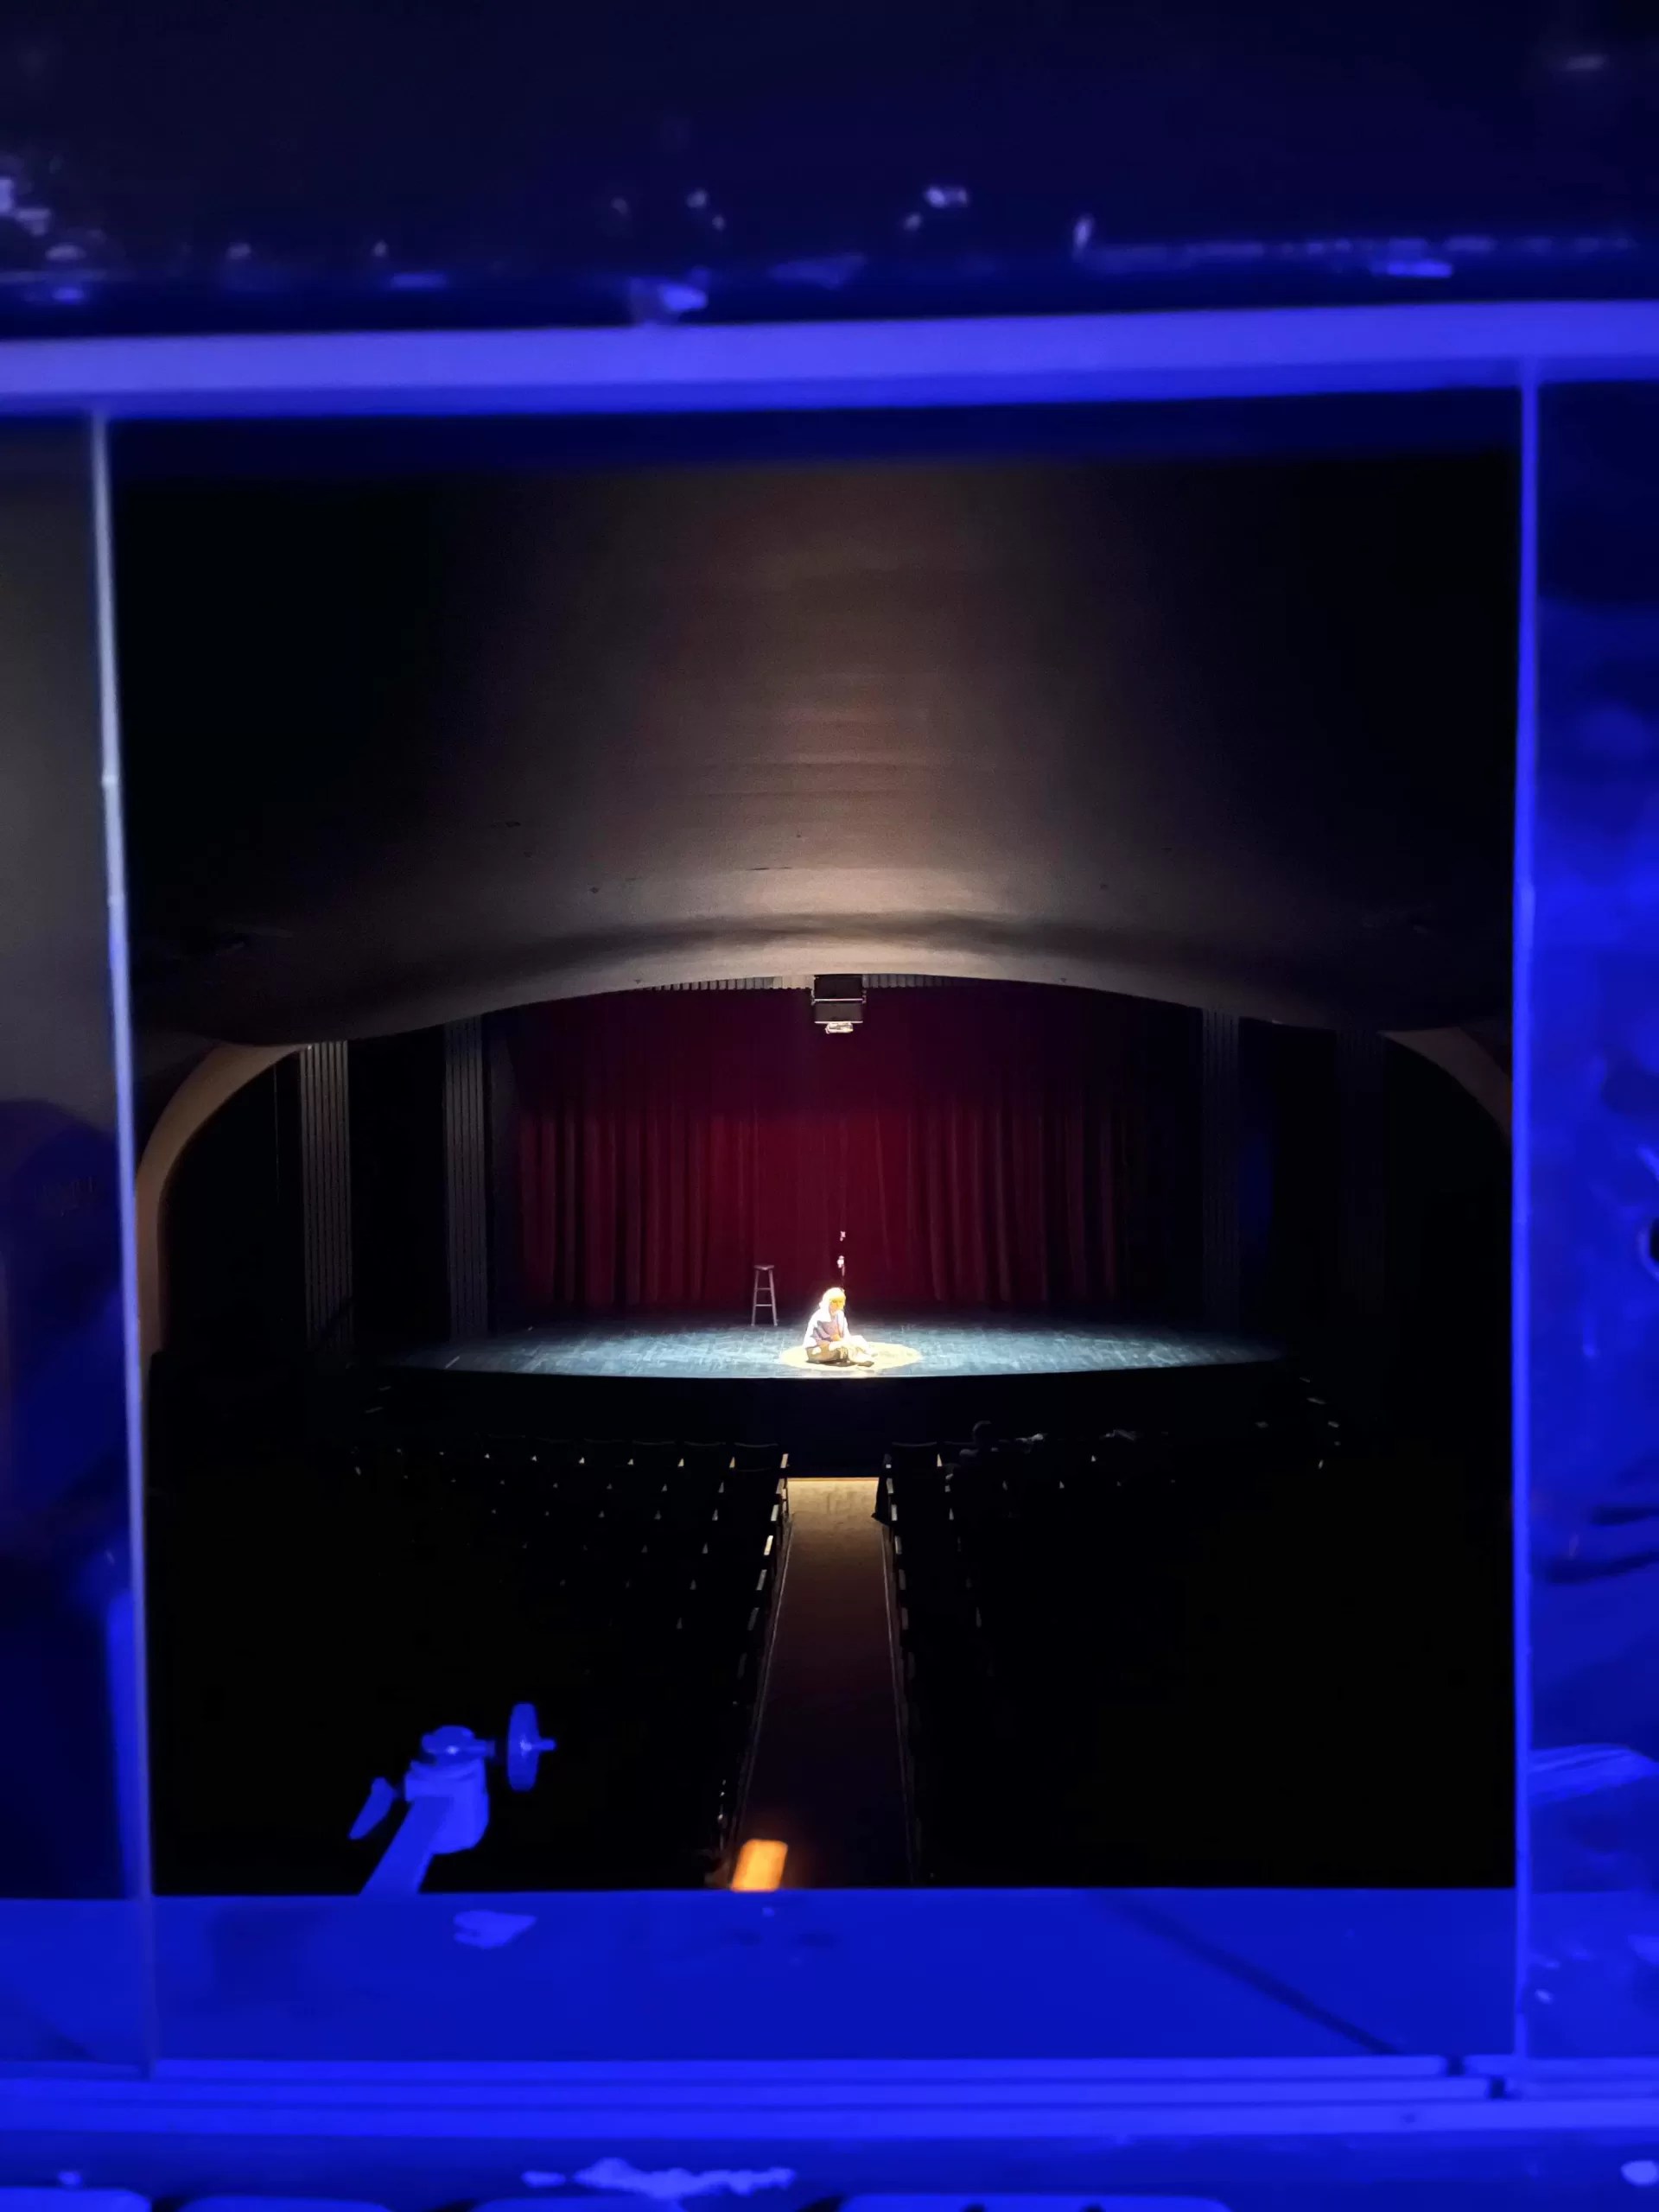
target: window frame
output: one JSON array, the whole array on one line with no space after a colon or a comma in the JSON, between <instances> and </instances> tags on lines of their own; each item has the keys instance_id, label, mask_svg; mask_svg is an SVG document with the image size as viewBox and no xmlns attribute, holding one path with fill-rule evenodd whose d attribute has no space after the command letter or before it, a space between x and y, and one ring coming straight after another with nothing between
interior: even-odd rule
<instances>
[{"instance_id":1,"label":"window frame","mask_svg":"<svg viewBox=\"0 0 1659 2212\"><path fill-rule=\"evenodd\" d=\"M1516 392L1521 407L1522 516L1517 705L1516 1187L1524 1189L1538 389L1547 384L1659 378L1659 304L1574 302L1238 311L915 322L15 341L0 348L0 415L83 415L92 425L99 493L106 761L117 758L108 531L109 431L137 420L510 413L588 414L1141 403L1475 390ZM1453 2069L1444 2060L861 2062L397 2064L282 2062L158 2063L143 2082L0 2073L0 2134L62 2125L85 2131L402 2133L752 2142L841 2139L876 2129L889 2140L1078 2139L1106 2134L1345 2133L1446 2128L1463 2134L1613 2121L1606 2101L1582 2113L1562 2075L1559 2105L1509 2103L1491 2092L1525 2058L1518 2003L1515 2051ZM1514 1239L1516 1743L1527 1746L1526 1222L1516 1207ZM1524 1791L1517 1790L1517 1954L1525 1956L1528 1867ZM118 1038L124 1156L130 1161L133 1109L128 1037ZM1619 2120L1659 2125L1659 2097L1619 2104Z\"/></svg>"}]
</instances>

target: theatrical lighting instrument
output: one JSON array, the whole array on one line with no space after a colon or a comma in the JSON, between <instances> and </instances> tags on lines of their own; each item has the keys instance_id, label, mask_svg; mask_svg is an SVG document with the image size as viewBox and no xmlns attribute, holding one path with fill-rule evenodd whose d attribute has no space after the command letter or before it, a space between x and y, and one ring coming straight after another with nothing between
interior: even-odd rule
<instances>
[{"instance_id":1,"label":"theatrical lighting instrument","mask_svg":"<svg viewBox=\"0 0 1659 2212\"><path fill-rule=\"evenodd\" d=\"M863 1022L865 991L863 976L856 975L830 975L815 976L811 988L812 1020L828 1034L849 1034Z\"/></svg>"}]
</instances>

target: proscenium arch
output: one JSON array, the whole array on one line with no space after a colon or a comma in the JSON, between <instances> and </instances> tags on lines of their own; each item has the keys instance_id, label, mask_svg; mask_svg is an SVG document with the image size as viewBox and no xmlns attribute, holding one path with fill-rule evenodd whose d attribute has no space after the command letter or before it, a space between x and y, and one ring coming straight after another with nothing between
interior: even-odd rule
<instances>
[{"instance_id":1,"label":"proscenium arch","mask_svg":"<svg viewBox=\"0 0 1659 2212\"><path fill-rule=\"evenodd\" d=\"M152 1359L166 1343L168 1288L163 1230L168 1190L176 1166L195 1135L230 1098L266 1071L301 1048L294 1046L249 1046L222 1044L213 1046L185 1077L163 1109L136 1167L135 1237L141 1370L147 1376Z\"/></svg>"},{"instance_id":2,"label":"proscenium arch","mask_svg":"<svg viewBox=\"0 0 1659 2212\"><path fill-rule=\"evenodd\" d=\"M197 1063L168 1101L141 1154L137 1171L135 1222L141 1357L144 1373L167 1341L168 1286L164 1233L166 1201L172 1178L189 1144L219 1110L250 1083L303 1047L219 1044ZM1509 1141L1511 1124L1510 1077L1479 1039L1462 1029L1427 1033L1394 1033L1389 1039L1426 1058L1452 1077L1483 1108ZM737 976L677 971L662 979L659 988L743 980ZM942 980L1070 980L969 975L961 964L938 972ZM815 972L932 973L922 968L836 970L826 961ZM568 990L553 995L566 997L589 995L589 992Z\"/></svg>"},{"instance_id":3,"label":"proscenium arch","mask_svg":"<svg viewBox=\"0 0 1659 2212\"><path fill-rule=\"evenodd\" d=\"M1421 1056L1452 1077L1486 1112L1509 1142L1512 1138L1512 1078L1510 1071L1479 1038L1466 1029L1449 1028L1439 1030L1390 1033L1390 1040Z\"/></svg>"}]
</instances>

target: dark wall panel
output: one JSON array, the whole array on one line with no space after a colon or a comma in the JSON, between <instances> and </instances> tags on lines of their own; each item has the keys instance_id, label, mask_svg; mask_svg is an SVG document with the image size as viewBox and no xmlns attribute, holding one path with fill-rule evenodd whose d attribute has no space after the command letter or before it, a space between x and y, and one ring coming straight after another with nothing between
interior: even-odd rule
<instances>
[{"instance_id":1,"label":"dark wall panel","mask_svg":"<svg viewBox=\"0 0 1659 2212\"><path fill-rule=\"evenodd\" d=\"M448 1305L444 1209L443 1039L442 1031L428 1030L355 1045L351 1052L352 1160L357 1345L366 1355L439 1341L448 1331Z\"/></svg>"},{"instance_id":2,"label":"dark wall panel","mask_svg":"<svg viewBox=\"0 0 1659 2212\"><path fill-rule=\"evenodd\" d=\"M1268 1248L1259 1275L1262 1321L1286 1338L1318 1344L1331 1334L1337 1309L1340 1169L1335 1036L1330 1032L1276 1027L1256 1029L1257 1072L1273 1160L1273 1205Z\"/></svg>"},{"instance_id":3,"label":"dark wall panel","mask_svg":"<svg viewBox=\"0 0 1659 2212\"><path fill-rule=\"evenodd\" d=\"M304 1331L301 1272L301 1199L292 1065L281 1062L232 1096L196 1135L180 1159L168 1189L162 1223L168 1286L168 1351L178 1362L252 1368L290 1358L302 1348Z\"/></svg>"},{"instance_id":4,"label":"dark wall panel","mask_svg":"<svg viewBox=\"0 0 1659 2212\"><path fill-rule=\"evenodd\" d=\"M1478 1441L1501 1464L1506 1454L1509 1429L1510 1147L1504 1134L1482 1106L1448 1074L1403 1047L1388 1052L1383 1086L1382 1274L1388 1332L1387 1363L1396 1398L1446 1435Z\"/></svg>"}]
</instances>

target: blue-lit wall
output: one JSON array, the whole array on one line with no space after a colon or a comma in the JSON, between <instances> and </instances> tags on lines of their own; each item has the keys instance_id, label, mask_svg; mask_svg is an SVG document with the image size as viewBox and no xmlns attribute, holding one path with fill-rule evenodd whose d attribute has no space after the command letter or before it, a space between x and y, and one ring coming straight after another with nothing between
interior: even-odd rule
<instances>
[{"instance_id":1,"label":"blue-lit wall","mask_svg":"<svg viewBox=\"0 0 1659 2212\"><path fill-rule=\"evenodd\" d=\"M1659 385L1548 388L1540 410L1535 804L1531 811L1533 905L1529 975L1523 968L1520 1039L1526 1112L1523 1243L1529 1287L1523 1344L1529 1405L1534 1742L1545 1764L1535 1780L1534 1886L1538 1898L1530 1983L1529 2031L1540 2053L1659 2050L1659 1970L1643 1948L1659 1870L1659 1769L1603 1758L1573 1785L1551 1778L1551 1753L1597 1745L1659 1763Z\"/></svg>"}]
</instances>

